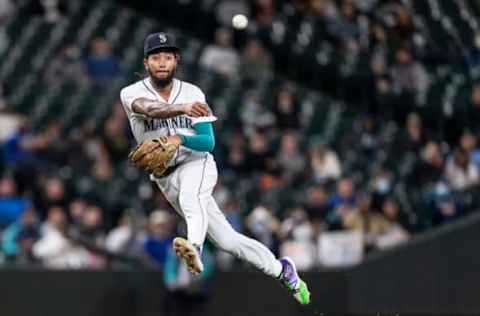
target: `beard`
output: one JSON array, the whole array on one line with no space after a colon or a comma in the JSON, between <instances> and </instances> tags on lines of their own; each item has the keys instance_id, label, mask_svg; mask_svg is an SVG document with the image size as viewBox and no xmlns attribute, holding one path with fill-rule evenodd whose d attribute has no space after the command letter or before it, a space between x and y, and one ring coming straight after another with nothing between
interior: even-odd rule
<instances>
[{"instance_id":1,"label":"beard","mask_svg":"<svg viewBox=\"0 0 480 316\"><path fill-rule=\"evenodd\" d=\"M147 69L147 71L154 85L159 88L163 88L167 86L172 82L174 75L176 71L176 68L175 68L171 70L165 78L160 78L156 77L155 73L150 70L151 69Z\"/></svg>"}]
</instances>

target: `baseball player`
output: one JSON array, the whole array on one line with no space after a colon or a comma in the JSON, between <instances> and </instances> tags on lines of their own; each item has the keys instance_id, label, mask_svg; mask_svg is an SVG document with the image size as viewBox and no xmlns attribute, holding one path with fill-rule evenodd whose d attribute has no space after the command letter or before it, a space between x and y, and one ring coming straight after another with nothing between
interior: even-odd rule
<instances>
[{"instance_id":1,"label":"baseball player","mask_svg":"<svg viewBox=\"0 0 480 316\"><path fill-rule=\"evenodd\" d=\"M235 231L228 222L212 196L212 192L217 180L217 169L215 161L211 153L215 144L213 124L217 119L207 105L205 95L196 85L174 78L179 60L179 50L172 35L165 33L155 33L147 36L144 43L144 66L149 76L122 89L120 94L122 103L129 119L133 134L139 145L130 153L129 158L137 167L147 171L176 211L185 219L187 226L187 239L177 237L173 242L173 248L178 256L183 260L192 274L197 274L203 271L201 259L202 246L207 236L214 245L240 259L247 261L266 274L277 279L296 299L300 304L309 304L310 294L304 281L300 279L293 261L289 258L276 259L270 250L262 244Z\"/></svg>"}]
</instances>

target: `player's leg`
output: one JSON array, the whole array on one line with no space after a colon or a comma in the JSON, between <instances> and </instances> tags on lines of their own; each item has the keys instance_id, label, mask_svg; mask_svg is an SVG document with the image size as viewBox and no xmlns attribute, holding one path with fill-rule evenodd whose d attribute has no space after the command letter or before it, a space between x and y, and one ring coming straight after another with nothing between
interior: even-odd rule
<instances>
[{"instance_id":1,"label":"player's leg","mask_svg":"<svg viewBox=\"0 0 480 316\"><path fill-rule=\"evenodd\" d=\"M288 258L284 258L277 260L272 252L265 246L259 242L235 231L219 208L214 198L210 196L207 202L207 207L209 218L208 233L208 237L216 246L240 259L250 263L257 268L266 274L279 280L285 288L289 290L299 303L307 305L310 301L310 294L306 284L299 276L292 260Z\"/></svg>"},{"instance_id":2,"label":"player's leg","mask_svg":"<svg viewBox=\"0 0 480 316\"><path fill-rule=\"evenodd\" d=\"M268 248L258 241L236 232L227 220L225 216L218 206L214 198L210 196L207 203L207 210L209 216L208 237L213 244L222 250L227 252L240 259L249 262L258 269L268 275L275 278L279 276L282 270L282 265Z\"/></svg>"},{"instance_id":3,"label":"player's leg","mask_svg":"<svg viewBox=\"0 0 480 316\"><path fill-rule=\"evenodd\" d=\"M187 227L187 239L179 237L174 240L173 247L178 256L184 259L190 272L195 273L199 273L203 271L203 265L201 261L201 252L206 236L208 225L208 218L206 208L206 200L210 194L212 178L217 176L211 169L209 161L214 159L209 155L204 159L187 163L181 166L177 172L178 197L176 203L180 213L186 221Z\"/></svg>"}]
</instances>

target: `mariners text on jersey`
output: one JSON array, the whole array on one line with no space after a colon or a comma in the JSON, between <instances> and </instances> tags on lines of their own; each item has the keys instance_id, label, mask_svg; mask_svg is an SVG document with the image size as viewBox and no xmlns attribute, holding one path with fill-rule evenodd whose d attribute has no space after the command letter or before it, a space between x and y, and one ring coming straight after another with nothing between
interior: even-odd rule
<instances>
[{"instance_id":1,"label":"mariners text on jersey","mask_svg":"<svg viewBox=\"0 0 480 316\"><path fill-rule=\"evenodd\" d=\"M143 121L144 125L144 131L147 132L155 130L162 128L192 128L192 120L189 118L185 116L179 116L168 119L147 119ZM170 121L170 126L169 124Z\"/></svg>"}]
</instances>

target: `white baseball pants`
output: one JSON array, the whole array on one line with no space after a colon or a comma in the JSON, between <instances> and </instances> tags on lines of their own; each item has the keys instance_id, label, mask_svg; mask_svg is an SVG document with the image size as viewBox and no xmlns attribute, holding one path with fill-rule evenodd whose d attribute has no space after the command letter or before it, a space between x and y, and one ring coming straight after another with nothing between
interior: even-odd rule
<instances>
[{"instance_id":1,"label":"white baseball pants","mask_svg":"<svg viewBox=\"0 0 480 316\"><path fill-rule=\"evenodd\" d=\"M202 246L207 235L210 241L220 249L227 252L240 259L247 261L266 274L275 277L279 276L282 268L281 264L267 247L262 244L235 231L229 223L212 196L212 192L217 181L218 174L216 164L212 155L206 154L204 159L199 159L181 164L176 170L169 175L155 180L158 186L172 206L186 220L188 240L193 244Z\"/></svg>"}]
</instances>

